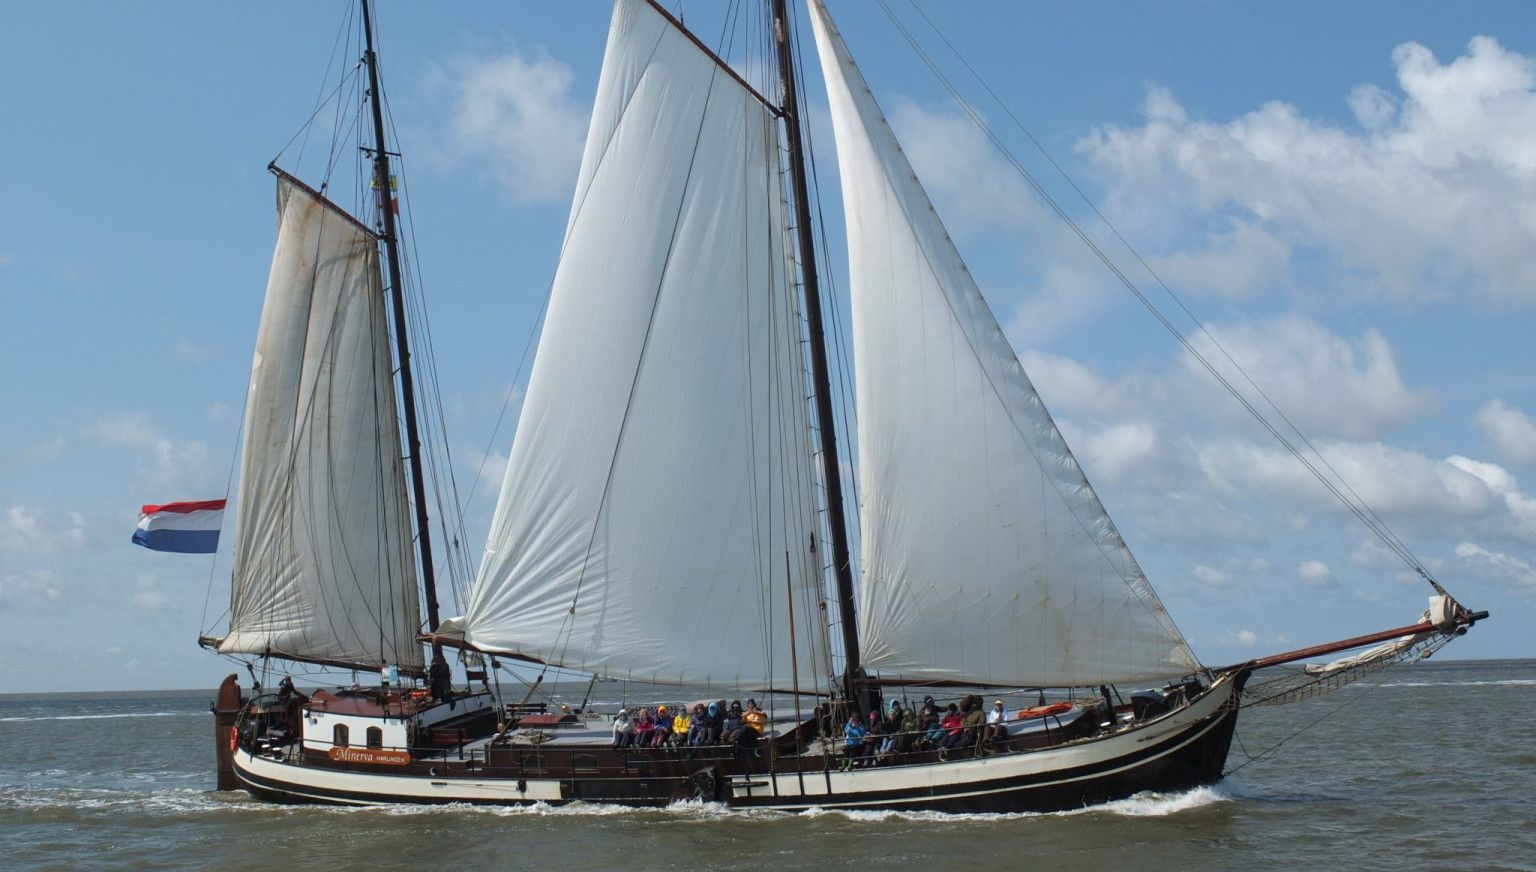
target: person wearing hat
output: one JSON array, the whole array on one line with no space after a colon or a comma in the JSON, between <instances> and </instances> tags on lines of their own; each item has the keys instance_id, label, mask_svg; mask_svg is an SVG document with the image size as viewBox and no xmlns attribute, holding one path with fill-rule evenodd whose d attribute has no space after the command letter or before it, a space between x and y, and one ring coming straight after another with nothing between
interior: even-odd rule
<instances>
[{"instance_id":1,"label":"person wearing hat","mask_svg":"<svg viewBox=\"0 0 1536 872\"><path fill-rule=\"evenodd\" d=\"M721 744L736 744L744 727L742 706L739 700L733 700L723 718L721 728Z\"/></svg>"},{"instance_id":2,"label":"person wearing hat","mask_svg":"<svg viewBox=\"0 0 1536 872\"><path fill-rule=\"evenodd\" d=\"M613 745L615 749L628 747L633 741L636 729L634 722L630 719L627 709L620 709L617 716L614 720L612 727L614 735Z\"/></svg>"},{"instance_id":3,"label":"person wearing hat","mask_svg":"<svg viewBox=\"0 0 1536 872\"><path fill-rule=\"evenodd\" d=\"M845 758L841 767L844 770L852 768L862 755L867 731L857 712L851 713L845 728Z\"/></svg>"},{"instance_id":4,"label":"person wearing hat","mask_svg":"<svg viewBox=\"0 0 1536 872\"><path fill-rule=\"evenodd\" d=\"M1007 734L1006 726L1007 716L1004 703L1001 699L996 699L993 708L988 714L986 722L985 739L988 743L1004 740Z\"/></svg>"},{"instance_id":5,"label":"person wearing hat","mask_svg":"<svg viewBox=\"0 0 1536 872\"><path fill-rule=\"evenodd\" d=\"M691 718L686 706L679 706L677 711L673 718L672 740L673 744L680 747L685 745L691 731Z\"/></svg>"},{"instance_id":6,"label":"person wearing hat","mask_svg":"<svg viewBox=\"0 0 1536 872\"><path fill-rule=\"evenodd\" d=\"M754 741L763 734L766 728L767 716L758 706L754 698L747 701L747 709L742 715L743 724L755 734L749 737L743 737Z\"/></svg>"},{"instance_id":7,"label":"person wearing hat","mask_svg":"<svg viewBox=\"0 0 1536 872\"><path fill-rule=\"evenodd\" d=\"M882 726L882 733L884 737L878 752L878 759L882 760L898 750L898 746L902 739L902 721L903 711L899 700L892 700L889 708L889 712Z\"/></svg>"},{"instance_id":8,"label":"person wearing hat","mask_svg":"<svg viewBox=\"0 0 1536 872\"><path fill-rule=\"evenodd\" d=\"M665 704L659 704L656 709L655 724L656 725L651 738L650 747L662 747L672 733L673 721L668 708Z\"/></svg>"}]
</instances>

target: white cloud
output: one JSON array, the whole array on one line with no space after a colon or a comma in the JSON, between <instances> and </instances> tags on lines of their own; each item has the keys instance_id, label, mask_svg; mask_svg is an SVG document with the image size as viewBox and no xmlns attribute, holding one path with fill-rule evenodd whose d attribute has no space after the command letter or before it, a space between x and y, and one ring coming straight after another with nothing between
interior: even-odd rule
<instances>
[{"instance_id":1,"label":"white cloud","mask_svg":"<svg viewBox=\"0 0 1536 872\"><path fill-rule=\"evenodd\" d=\"M171 357L179 362L189 363L207 360L211 355L210 348L187 337L183 336L177 338L173 343L170 349Z\"/></svg>"},{"instance_id":2,"label":"white cloud","mask_svg":"<svg viewBox=\"0 0 1536 872\"><path fill-rule=\"evenodd\" d=\"M428 90L450 113L442 125L439 157L449 162L472 160L482 163L485 171L518 202L559 201L570 197L582 154L589 113L571 97L574 76L569 66L541 51L526 53L514 49L502 54L488 57L460 57L429 77Z\"/></svg>"},{"instance_id":3,"label":"white cloud","mask_svg":"<svg viewBox=\"0 0 1536 872\"><path fill-rule=\"evenodd\" d=\"M1504 553L1491 551L1472 542L1462 542L1455 548L1455 553L1469 566L1488 568L1521 584L1536 587L1536 568L1524 560Z\"/></svg>"},{"instance_id":4,"label":"white cloud","mask_svg":"<svg viewBox=\"0 0 1536 872\"><path fill-rule=\"evenodd\" d=\"M1048 341L1067 328L1086 321L1115 298L1115 288L1110 285L1102 269L1098 266L1071 262L1052 262L1047 264L1039 281L1039 288L1022 295L1012 307L1011 314L997 313L1007 335L1018 349ZM997 293L997 288L988 288L986 292L991 300L1002 302L1009 295Z\"/></svg>"},{"instance_id":5,"label":"white cloud","mask_svg":"<svg viewBox=\"0 0 1536 872\"><path fill-rule=\"evenodd\" d=\"M0 573L0 610L11 608L23 601L51 603L59 601L63 594L64 582L59 574L50 570L31 570L27 571Z\"/></svg>"},{"instance_id":6,"label":"white cloud","mask_svg":"<svg viewBox=\"0 0 1536 872\"><path fill-rule=\"evenodd\" d=\"M480 493L488 493L493 496L497 495L505 476L511 458L506 454L491 449L484 457L480 465L476 488Z\"/></svg>"},{"instance_id":7,"label":"white cloud","mask_svg":"<svg viewBox=\"0 0 1536 872\"><path fill-rule=\"evenodd\" d=\"M1362 540L1359 544L1351 553L1349 559L1351 564L1362 567L1380 570L1399 570L1404 566L1400 557L1380 542L1377 538Z\"/></svg>"},{"instance_id":8,"label":"white cloud","mask_svg":"<svg viewBox=\"0 0 1536 872\"><path fill-rule=\"evenodd\" d=\"M135 580L135 590L132 596L133 603L141 609L152 611L163 609L169 602L169 598L161 589L155 576L150 574L139 574Z\"/></svg>"},{"instance_id":9,"label":"white cloud","mask_svg":"<svg viewBox=\"0 0 1536 872\"><path fill-rule=\"evenodd\" d=\"M127 449L140 460L140 472L145 481L140 485L162 495L158 497L146 495L146 499L205 499L192 493L215 494L222 492L221 476L215 474L207 445L199 439L174 439L159 432L147 414L140 412L117 412L94 419L82 428L83 436L98 445Z\"/></svg>"},{"instance_id":10,"label":"white cloud","mask_svg":"<svg viewBox=\"0 0 1536 872\"><path fill-rule=\"evenodd\" d=\"M903 151L935 203L941 217L952 231L959 234L1034 227L1056 220L1045 212L1045 206L969 117L957 111L931 109L902 98L896 98L888 116L901 142Z\"/></svg>"},{"instance_id":11,"label":"white cloud","mask_svg":"<svg viewBox=\"0 0 1536 872\"><path fill-rule=\"evenodd\" d=\"M1229 586L1232 582L1232 577L1229 572L1203 564L1196 564L1191 571L1193 578L1202 585L1216 588Z\"/></svg>"},{"instance_id":12,"label":"white cloud","mask_svg":"<svg viewBox=\"0 0 1536 872\"><path fill-rule=\"evenodd\" d=\"M1441 524L1454 520L1472 524L1482 533L1536 542L1536 499L1521 490L1517 480L1500 466L1456 455L1440 460L1377 442L1363 443L1338 442L1318 444L1324 458L1366 504L1384 516L1410 517ZM1323 506L1340 507L1333 497L1286 451L1243 442L1216 440L1201 446L1200 464L1213 483L1229 493L1254 488L1288 499L1304 498Z\"/></svg>"},{"instance_id":13,"label":"white cloud","mask_svg":"<svg viewBox=\"0 0 1536 872\"><path fill-rule=\"evenodd\" d=\"M1242 297L1259 290L1286 272L1291 253L1290 246L1256 222L1233 218L1229 227L1209 232L1199 251L1186 252L1182 251L1149 259L1153 268L1172 288L1199 294L1229 297Z\"/></svg>"},{"instance_id":14,"label":"white cloud","mask_svg":"<svg viewBox=\"0 0 1536 872\"><path fill-rule=\"evenodd\" d=\"M83 516L77 512L52 513L23 505L13 505L6 508L0 519L0 553L49 553L80 550L86 543L86 529Z\"/></svg>"},{"instance_id":15,"label":"white cloud","mask_svg":"<svg viewBox=\"0 0 1536 872\"><path fill-rule=\"evenodd\" d=\"M1075 451L1091 480L1111 481L1121 479L1126 471L1153 456L1158 446L1157 427L1147 422L1130 422L1112 426L1074 441Z\"/></svg>"},{"instance_id":16,"label":"white cloud","mask_svg":"<svg viewBox=\"0 0 1536 872\"><path fill-rule=\"evenodd\" d=\"M1313 559L1302 562L1298 568L1298 573L1303 582L1307 585L1317 587L1326 585L1331 577L1331 572L1326 563Z\"/></svg>"},{"instance_id":17,"label":"white cloud","mask_svg":"<svg viewBox=\"0 0 1536 872\"><path fill-rule=\"evenodd\" d=\"M100 444L118 447L138 447L158 440L160 436L151 425L149 415L141 412L118 412L99 417L85 426L85 435Z\"/></svg>"},{"instance_id":18,"label":"white cloud","mask_svg":"<svg viewBox=\"0 0 1536 872\"><path fill-rule=\"evenodd\" d=\"M1229 121L1192 120L1169 91L1155 87L1148 95L1141 127L1104 126L1079 142L1078 149L1111 181L1110 212L1147 227L1184 225L1170 219L1168 203L1178 204L1212 233L1236 225L1264 233L1275 251L1323 253L1328 264L1318 280L1333 293L1350 290L1414 298L1444 297L1452 287L1465 283L1469 297L1493 304L1536 304L1536 247L1529 245L1536 218L1536 149L1536 64L1484 35L1471 40L1464 55L1442 64L1425 47L1409 42L1396 48L1397 92L1369 85L1355 88L1346 97L1359 125L1351 128L1304 116L1294 105L1275 101ZM1191 264L1202 261L1200 253L1187 253L1188 238L1164 242ZM1220 276L1221 257L1209 258L1209 276Z\"/></svg>"},{"instance_id":19,"label":"white cloud","mask_svg":"<svg viewBox=\"0 0 1536 872\"><path fill-rule=\"evenodd\" d=\"M1202 332L1191 337L1192 344L1222 374L1246 393L1256 406L1268 412L1267 404L1257 397L1216 346L1216 342L1257 382L1267 396L1304 432L1311 436L1338 436L1350 439L1370 438L1430 410L1435 403L1429 393L1410 390L1403 382L1390 342L1372 329L1350 342L1312 321L1293 315L1265 321L1207 327L1210 338ZM1192 380L1189 389L1205 394L1213 406L1234 415L1238 408L1196 360L1186 355L1182 360Z\"/></svg>"},{"instance_id":20,"label":"white cloud","mask_svg":"<svg viewBox=\"0 0 1536 872\"><path fill-rule=\"evenodd\" d=\"M1509 406L1497 398L1483 405L1473 419L1475 425L1484 433L1503 459L1515 464L1527 465L1536 464L1536 422L1519 410Z\"/></svg>"},{"instance_id":21,"label":"white cloud","mask_svg":"<svg viewBox=\"0 0 1536 872\"><path fill-rule=\"evenodd\" d=\"M1112 380L1097 373L1089 367L1069 358L1027 348L1020 356L1021 362L1033 383L1052 411L1098 418L1122 419L1138 415L1141 410L1153 407L1163 392L1162 379L1136 370L1117 380Z\"/></svg>"},{"instance_id":22,"label":"white cloud","mask_svg":"<svg viewBox=\"0 0 1536 872\"><path fill-rule=\"evenodd\" d=\"M1371 438L1431 411L1436 403L1431 393L1410 389L1403 381L1390 342L1372 329L1353 340L1347 339L1306 318L1292 315L1265 320L1207 326L1211 338L1198 332L1191 336L1191 344L1258 407L1267 411L1267 404L1252 391L1214 343L1222 347L1298 427L1310 436L1335 436L1351 439ZM1180 355L1177 363L1161 373L1137 368L1114 380L1068 358L1037 351L1025 351L1020 358L1051 410L1097 417L1101 426L1173 413L1206 415L1229 429L1236 425L1251 427L1244 412L1191 355Z\"/></svg>"}]
</instances>

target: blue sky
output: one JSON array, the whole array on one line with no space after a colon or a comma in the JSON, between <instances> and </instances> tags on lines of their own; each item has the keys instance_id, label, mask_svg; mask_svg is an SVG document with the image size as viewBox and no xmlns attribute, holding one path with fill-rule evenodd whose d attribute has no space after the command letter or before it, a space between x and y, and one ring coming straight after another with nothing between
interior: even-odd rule
<instances>
[{"instance_id":1,"label":"blue sky","mask_svg":"<svg viewBox=\"0 0 1536 872\"><path fill-rule=\"evenodd\" d=\"M1453 593L1496 616L1446 652L1457 657L1535 656L1524 629L1536 616L1536 134L1536 30L1525 4L1021 4L921 3L1013 112ZM227 488L273 233L271 161L313 110L347 3L134 4L4 4L0 43L0 301L0 668L0 691L212 686L227 668L194 646L227 600L228 562L150 553L127 543L140 503L215 497ZM1090 259L979 136L873 3L837 3L831 9L949 227L1106 504L1198 655L1209 665L1412 621L1427 594L1198 375L1152 319ZM606 30L607 3L415 5L384 1L381 38L460 490L467 493L491 445L469 512L469 553L478 554L513 429L502 412L554 267ZM902 0L891 3L1007 144L1088 227L1092 217ZM820 80L810 62L809 100L832 228L839 216ZM713 43L722 4L682 3L686 21ZM324 125L296 168L314 170Z\"/></svg>"}]
</instances>

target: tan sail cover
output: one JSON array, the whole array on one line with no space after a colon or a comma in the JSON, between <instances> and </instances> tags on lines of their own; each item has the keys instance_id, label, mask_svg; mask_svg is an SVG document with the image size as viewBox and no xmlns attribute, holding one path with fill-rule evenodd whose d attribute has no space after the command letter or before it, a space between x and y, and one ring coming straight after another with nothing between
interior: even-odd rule
<instances>
[{"instance_id":1,"label":"tan sail cover","mask_svg":"<svg viewBox=\"0 0 1536 872\"><path fill-rule=\"evenodd\" d=\"M847 224L855 348L863 567L859 627L866 667L893 676L1032 685L1066 686L1143 680L1189 673L1198 665L1081 471L954 247L821 2L811 0L812 17L833 119Z\"/></svg>"},{"instance_id":2,"label":"tan sail cover","mask_svg":"<svg viewBox=\"0 0 1536 872\"><path fill-rule=\"evenodd\" d=\"M784 211L775 118L751 92L642 0L621 0L615 6L597 97L561 261L500 499L466 615L444 625L475 646L624 678L730 686L791 686L787 574L793 578L801 683L826 672L816 599L821 563L810 547L816 520L800 317L786 270Z\"/></svg>"},{"instance_id":3,"label":"tan sail cover","mask_svg":"<svg viewBox=\"0 0 1536 872\"><path fill-rule=\"evenodd\" d=\"M270 653L308 659L421 668L418 591L408 515L388 333L375 237L352 218L286 176L278 176L278 235L253 363L244 432L229 633L218 648L223 652Z\"/></svg>"}]
</instances>

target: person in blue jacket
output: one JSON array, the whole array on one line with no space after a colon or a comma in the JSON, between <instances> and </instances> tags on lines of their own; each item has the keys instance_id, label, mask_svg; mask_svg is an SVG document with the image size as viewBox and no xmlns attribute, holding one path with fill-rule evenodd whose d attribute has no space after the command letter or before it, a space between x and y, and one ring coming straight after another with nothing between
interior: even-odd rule
<instances>
[{"instance_id":1,"label":"person in blue jacket","mask_svg":"<svg viewBox=\"0 0 1536 872\"><path fill-rule=\"evenodd\" d=\"M852 768L861 756L864 748L864 739L868 731L857 713L852 713L844 729L845 739L845 757L841 768L845 770Z\"/></svg>"}]
</instances>

